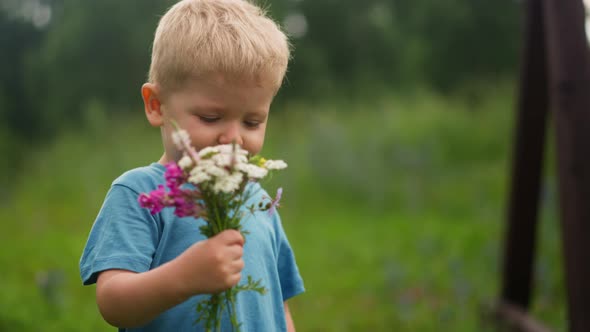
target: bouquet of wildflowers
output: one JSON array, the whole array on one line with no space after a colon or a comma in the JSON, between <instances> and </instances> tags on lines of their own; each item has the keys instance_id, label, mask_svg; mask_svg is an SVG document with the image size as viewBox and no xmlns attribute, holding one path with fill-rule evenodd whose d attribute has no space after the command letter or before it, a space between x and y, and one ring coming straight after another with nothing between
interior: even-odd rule
<instances>
[{"instance_id":1,"label":"bouquet of wildflowers","mask_svg":"<svg viewBox=\"0 0 590 332\"><path fill-rule=\"evenodd\" d=\"M177 130L172 137L176 145L184 156L177 162L167 163L165 175L166 186L162 185L148 194L142 193L139 198L139 202L142 207L149 208L152 214L158 213L165 207L173 207L175 216L202 218L206 223L199 229L208 239L225 230L231 229L238 230L245 236L246 232L242 231L240 222L246 212L267 211L271 215L278 205L282 191L278 189L276 198L263 202L257 202L248 206L244 206L256 193L254 187L247 183L256 182L268 175L271 171L287 168L286 162L279 160L266 160L259 156L249 156L247 151L236 144L219 145L205 148L197 152L192 146L187 131ZM213 294L207 299L197 304L196 309L199 315L196 323L203 323L206 331L219 330L222 313L227 309L233 328L239 331L240 324L237 320L235 308L236 295L242 291L255 291L262 295L267 291L261 284L261 280L254 280L249 275L246 284L238 285L218 294Z\"/></svg>"}]
</instances>

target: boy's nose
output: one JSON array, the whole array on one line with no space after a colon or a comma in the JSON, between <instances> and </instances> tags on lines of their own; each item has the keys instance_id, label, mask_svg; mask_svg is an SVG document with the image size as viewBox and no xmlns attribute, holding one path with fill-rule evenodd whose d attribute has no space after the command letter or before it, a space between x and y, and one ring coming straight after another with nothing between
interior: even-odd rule
<instances>
[{"instance_id":1,"label":"boy's nose","mask_svg":"<svg viewBox=\"0 0 590 332\"><path fill-rule=\"evenodd\" d=\"M243 145L243 140L241 136L240 129L240 124L236 124L232 123L233 124L228 124L224 131L221 134L218 139L218 143L221 144L230 144L235 141L238 145Z\"/></svg>"}]
</instances>

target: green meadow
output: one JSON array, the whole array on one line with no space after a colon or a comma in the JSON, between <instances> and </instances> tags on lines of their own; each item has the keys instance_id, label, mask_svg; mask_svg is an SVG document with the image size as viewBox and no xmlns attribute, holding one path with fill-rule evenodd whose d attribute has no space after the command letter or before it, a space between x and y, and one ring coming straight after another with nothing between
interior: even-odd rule
<instances>
[{"instance_id":1,"label":"green meadow","mask_svg":"<svg viewBox=\"0 0 590 332\"><path fill-rule=\"evenodd\" d=\"M424 92L400 96L384 94L374 98L330 98L323 101L282 102L272 112L263 154L270 158L286 160L290 167L267 182L267 190L284 187L281 215L308 291L289 302L298 331L496 331L487 318L487 309L498 297L507 193L512 149L515 99L511 87L501 87L470 98L452 98ZM78 272L78 261L88 233L112 180L128 169L144 165L158 159L162 151L158 131L150 127L139 110L135 116L108 117L99 103L89 104L85 125L65 131L55 140L27 152L17 174L9 174L0 205L1 232L0 271L0 331L115 331L102 321L94 301L94 287L82 287ZM533 307L533 315L557 331L566 331L565 304L553 156L549 148L543 188Z\"/></svg>"}]
</instances>

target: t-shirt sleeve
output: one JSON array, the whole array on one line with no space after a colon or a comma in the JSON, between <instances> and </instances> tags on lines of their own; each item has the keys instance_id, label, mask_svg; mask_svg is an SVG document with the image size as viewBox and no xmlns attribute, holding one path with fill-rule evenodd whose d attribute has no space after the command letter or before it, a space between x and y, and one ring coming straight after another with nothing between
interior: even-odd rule
<instances>
[{"instance_id":1,"label":"t-shirt sleeve","mask_svg":"<svg viewBox=\"0 0 590 332\"><path fill-rule=\"evenodd\" d=\"M277 263L283 298L283 302L305 291L304 284L297 265L296 262L294 253L290 245L284 230L278 213L274 213L272 218L276 228L277 244L278 249L277 258Z\"/></svg>"},{"instance_id":2,"label":"t-shirt sleeve","mask_svg":"<svg viewBox=\"0 0 590 332\"><path fill-rule=\"evenodd\" d=\"M155 217L151 215L148 209L140 207L137 200L140 194L124 184L114 184L107 194L104 203L90 232L87 243L80 260L80 272L83 283L87 285L96 283L99 272L110 269L120 269L138 272L145 272L149 269L158 244L159 232Z\"/></svg>"}]
</instances>

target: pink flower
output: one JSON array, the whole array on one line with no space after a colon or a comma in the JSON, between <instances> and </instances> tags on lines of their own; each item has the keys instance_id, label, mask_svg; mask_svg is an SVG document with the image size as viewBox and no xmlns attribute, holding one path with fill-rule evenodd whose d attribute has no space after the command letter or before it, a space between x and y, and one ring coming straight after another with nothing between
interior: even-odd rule
<instances>
[{"instance_id":1,"label":"pink flower","mask_svg":"<svg viewBox=\"0 0 590 332\"><path fill-rule=\"evenodd\" d=\"M187 182L187 176L181 168L176 163L172 162L166 165L166 171L164 175L166 182L166 187L159 184L158 189L154 190L148 194L143 193L139 196L138 201L141 207L148 208L152 214L159 213L165 207L175 207L174 214L179 217L191 216L198 217L203 207L195 201L200 198L200 192L198 188L190 189L181 189L181 186Z\"/></svg>"},{"instance_id":2,"label":"pink flower","mask_svg":"<svg viewBox=\"0 0 590 332\"><path fill-rule=\"evenodd\" d=\"M159 185L158 189L154 190L148 194L143 193L139 196L138 201L141 207L150 209L150 214L156 214L160 212L166 205L167 207L166 200L166 190L163 185Z\"/></svg>"},{"instance_id":3,"label":"pink flower","mask_svg":"<svg viewBox=\"0 0 590 332\"><path fill-rule=\"evenodd\" d=\"M175 187L170 189L169 195L171 204L175 209L174 214L179 217L184 217L191 216L198 217L201 207L195 202L193 196L195 195L190 190L184 189L185 190Z\"/></svg>"},{"instance_id":4,"label":"pink flower","mask_svg":"<svg viewBox=\"0 0 590 332\"><path fill-rule=\"evenodd\" d=\"M186 182L186 177L182 169L174 162L170 162L165 166L166 168L165 176L166 182L167 187L172 188L170 189L179 187Z\"/></svg>"}]
</instances>

